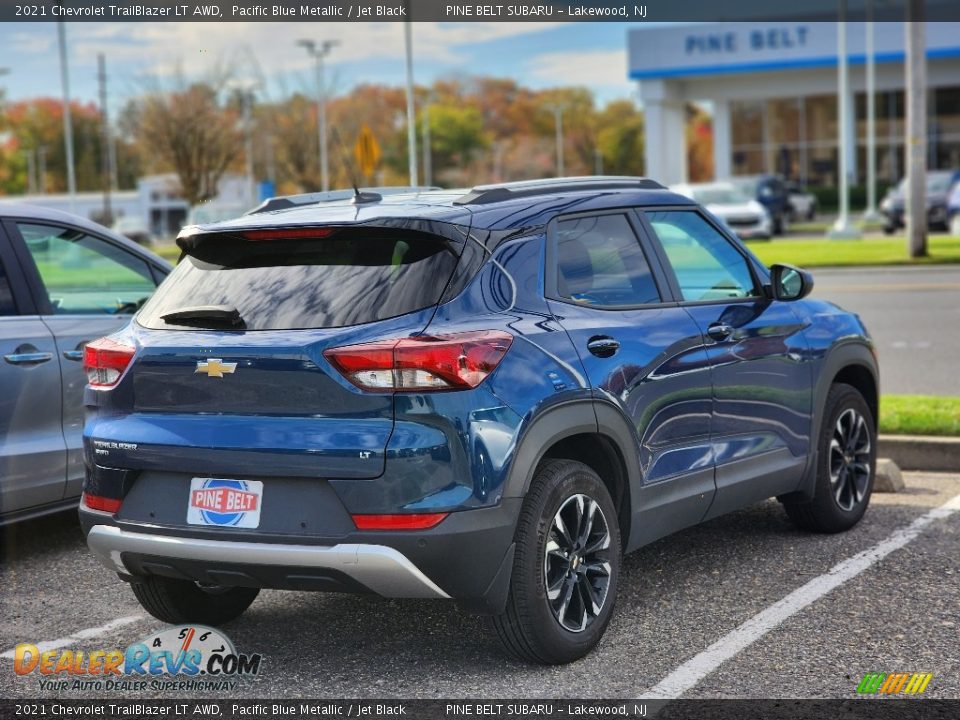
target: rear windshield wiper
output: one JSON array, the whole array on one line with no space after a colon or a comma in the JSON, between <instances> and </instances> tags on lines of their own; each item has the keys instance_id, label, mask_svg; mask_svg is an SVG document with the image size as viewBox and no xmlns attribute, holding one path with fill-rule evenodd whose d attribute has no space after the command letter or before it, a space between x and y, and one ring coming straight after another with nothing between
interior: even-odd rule
<instances>
[{"instance_id":1,"label":"rear windshield wiper","mask_svg":"<svg viewBox=\"0 0 960 720\"><path fill-rule=\"evenodd\" d=\"M204 305L186 307L171 311L160 316L166 323L189 326L208 327L220 327L225 326L235 329L241 329L245 327L245 322L237 309L229 305Z\"/></svg>"}]
</instances>

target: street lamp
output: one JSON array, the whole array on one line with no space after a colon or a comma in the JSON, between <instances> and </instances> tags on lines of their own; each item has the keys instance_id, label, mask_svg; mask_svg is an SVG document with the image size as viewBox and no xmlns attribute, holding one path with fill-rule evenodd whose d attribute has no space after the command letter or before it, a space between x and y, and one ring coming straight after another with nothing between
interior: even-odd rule
<instances>
[{"instance_id":1,"label":"street lamp","mask_svg":"<svg viewBox=\"0 0 960 720\"><path fill-rule=\"evenodd\" d=\"M63 119L68 191L71 211L75 211L76 191L76 182L74 160L74 147L70 99L70 94L68 60L65 23L61 21L57 23L63 103Z\"/></svg>"},{"instance_id":2,"label":"street lamp","mask_svg":"<svg viewBox=\"0 0 960 720\"><path fill-rule=\"evenodd\" d=\"M319 154L321 174L321 189L325 192L329 190L329 174L327 144L326 109L326 92L324 70L324 60L329 54L333 48L341 43L337 40L324 40L319 43L308 39L297 40L297 45L302 46L315 61L317 92Z\"/></svg>"}]
</instances>

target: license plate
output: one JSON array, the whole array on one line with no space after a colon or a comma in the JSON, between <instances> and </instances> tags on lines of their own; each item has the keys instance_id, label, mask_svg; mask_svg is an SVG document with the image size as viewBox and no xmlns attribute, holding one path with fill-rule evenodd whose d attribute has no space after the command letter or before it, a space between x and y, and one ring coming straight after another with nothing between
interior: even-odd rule
<instances>
[{"instance_id":1,"label":"license plate","mask_svg":"<svg viewBox=\"0 0 960 720\"><path fill-rule=\"evenodd\" d=\"M196 477L191 480L190 493L187 512L187 524L198 525L245 528L255 528L259 527L263 490L263 483L259 481Z\"/></svg>"}]
</instances>

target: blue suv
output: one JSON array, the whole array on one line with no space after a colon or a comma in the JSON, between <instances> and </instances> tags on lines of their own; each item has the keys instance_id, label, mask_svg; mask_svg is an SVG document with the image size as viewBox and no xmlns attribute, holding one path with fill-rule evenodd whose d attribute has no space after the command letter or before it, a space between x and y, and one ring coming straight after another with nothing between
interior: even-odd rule
<instances>
[{"instance_id":1,"label":"blue suv","mask_svg":"<svg viewBox=\"0 0 960 720\"><path fill-rule=\"evenodd\" d=\"M859 318L832 304L807 298L813 283L808 273L788 266L764 267L723 225L692 201L646 179L594 177L505 184L462 190L279 198L240 219L185 229L177 240L184 257L127 328L86 347L86 478L80 514L90 550L129 584L145 609L164 622L222 623L238 617L264 588L372 593L387 597L451 598L468 611L486 614L507 649L531 662L562 663L584 656L598 643L612 615L623 553L754 502L776 496L800 528L833 533L855 526L867 509L874 477L878 393L875 351Z\"/></svg>"}]
</instances>

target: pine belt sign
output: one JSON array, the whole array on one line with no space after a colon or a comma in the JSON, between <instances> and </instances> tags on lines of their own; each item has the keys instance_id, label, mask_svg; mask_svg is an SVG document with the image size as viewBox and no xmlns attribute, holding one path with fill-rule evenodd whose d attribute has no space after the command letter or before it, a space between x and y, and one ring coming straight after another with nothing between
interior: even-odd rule
<instances>
[{"instance_id":1,"label":"pine belt sign","mask_svg":"<svg viewBox=\"0 0 960 720\"><path fill-rule=\"evenodd\" d=\"M368 126L364 124L361 129L354 146L354 154L360 170L364 176L369 178L375 170L381 156L381 150L379 145Z\"/></svg>"}]
</instances>

